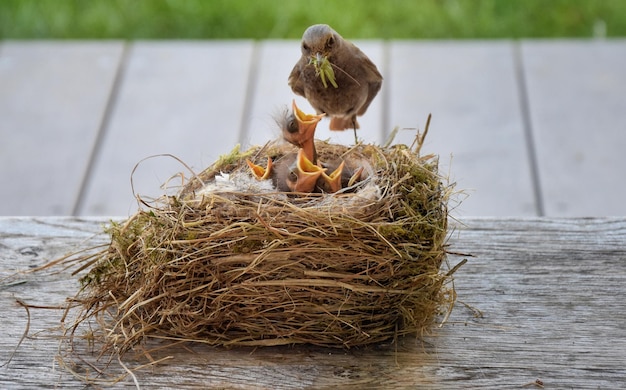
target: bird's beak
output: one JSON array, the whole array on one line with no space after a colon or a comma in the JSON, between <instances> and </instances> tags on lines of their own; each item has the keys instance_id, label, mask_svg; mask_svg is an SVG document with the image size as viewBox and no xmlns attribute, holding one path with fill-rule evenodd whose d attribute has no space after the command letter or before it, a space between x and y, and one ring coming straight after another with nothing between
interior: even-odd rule
<instances>
[{"instance_id":1,"label":"bird's beak","mask_svg":"<svg viewBox=\"0 0 626 390\"><path fill-rule=\"evenodd\" d=\"M321 52L317 52L315 56L318 64L322 64L321 63L324 57Z\"/></svg>"},{"instance_id":2,"label":"bird's beak","mask_svg":"<svg viewBox=\"0 0 626 390\"><path fill-rule=\"evenodd\" d=\"M292 107L294 115L299 125L300 133L304 133L302 130L306 130L314 132L318 122L326 115L324 113L316 115L314 114L307 114L298 108L294 99L292 102ZM312 127L312 130L309 128Z\"/></svg>"},{"instance_id":3,"label":"bird's beak","mask_svg":"<svg viewBox=\"0 0 626 390\"><path fill-rule=\"evenodd\" d=\"M342 174L345 164L343 160L340 165L329 175L324 172L323 171L322 176L328 185L332 193L336 192L340 190L342 186L341 184Z\"/></svg>"},{"instance_id":4,"label":"bird's beak","mask_svg":"<svg viewBox=\"0 0 626 390\"><path fill-rule=\"evenodd\" d=\"M312 114L307 114L298 108L294 99L292 102L292 109L298 125L299 145L304 151L306 156L311 162L316 163L317 157L314 144L314 137L317 124L326 114L320 114L316 115Z\"/></svg>"},{"instance_id":5,"label":"bird's beak","mask_svg":"<svg viewBox=\"0 0 626 390\"><path fill-rule=\"evenodd\" d=\"M356 183L360 181L361 181L361 177L363 170L364 172L364 167L361 166L356 170L350 178L348 182L348 187L350 187L354 185Z\"/></svg>"},{"instance_id":6,"label":"bird's beak","mask_svg":"<svg viewBox=\"0 0 626 390\"><path fill-rule=\"evenodd\" d=\"M254 176L259 180L264 180L268 179L271 175L273 165L272 160L269 156L268 158L267 165L265 168L261 166L257 165L253 163L248 159L246 159L246 163L247 163Z\"/></svg>"},{"instance_id":7,"label":"bird's beak","mask_svg":"<svg viewBox=\"0 0 626 390\"><path fill-rule=\"evenodd\" d=\"M300 149L297 156L295 173L297 177L295 182L288 181L287 184L292 192L312 193L315 188L316 183L319 177L324 173L325 169L313 164L305 155L302 148Z\"/></svg>"}]
</instances>

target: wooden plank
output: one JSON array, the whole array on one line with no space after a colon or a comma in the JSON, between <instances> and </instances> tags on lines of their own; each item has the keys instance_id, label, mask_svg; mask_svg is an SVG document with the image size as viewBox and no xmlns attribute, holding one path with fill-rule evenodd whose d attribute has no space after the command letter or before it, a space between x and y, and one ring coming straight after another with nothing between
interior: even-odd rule
<instances>
[{"instance_id":1,"label":"wooden plank","mask_svg":"<svg viewBox=\"0 0 626 390\"><path fill-rule=\"evenodd\" d=\"M258 57L255 61L256 71L256 80L253 89L253 97L244 137L241 141L243 145L263 144L272 139L280 137L280 131L276 125L273 118L283 107L288 106L291 110L291 103L294 98L299 107L307 113L315 113L304 97L296 96L286 82L294 65L300 57L300 41L264 41L260 44ZM383 138L382 122L383 110L383 101L381 92L365 115L359 119L361 127L357 135L366 142L373 143L381 143ZM328 128L328 120L323 120L319 125L316 132L316 139L329 139L333 142L349 145L354 144L354 135L353 131L331 132ZM378 41L354 41L377 65L382 73L384 63L383 56L384 52L383 43Z\"/></svg>"},{"instance_id":2,"label":"wooden plank","mask_svg":"<svg viewBox=\"0 0 626 390\"><path fill-rule=\"evenodd\" d=\"M142 157L172 151L199 171L237 142L260 143L279 134L270 116L278 106L289 103L293 95L284 80L299 54L297 41L260 42L252 73L245 61L253 61L253 43L223 43L244 46L209 56L202 48L213 43L184 43L180 51L165 49L180 44L168 42L146 44L154 48L131 50L131 57L139 53L144 60L130 59L100 157L79 211L83 214L128 214L136 208L129 186L130 170ZM387 48L381 42L357 42L378 65L386 76L382 92L361 122L368 127L359 133L366 142L377 142L377 131L400 127L423 127L427 112L434 114L431 132L423 151L440 154L443 173L450 172L459 189L469 190L470 196L454 213L458 215L533 215L536 211L524 143L510 42L393 42ZM24 190L4 192L0 205L0 215L34 215L71 214L122 53L122 42L3 42L0 47L0 131L2 139L0 179ZM623 183L618 179L624 160L620 149L626 137L616 124L624 121L620 93L624 85L624 40L602 41L523 41L522 51L545 210L551 215L624 215ZM140 193L159 193L157 186L172 173L184 170L178 163L150 160L136 176ZM350 132L330 133L323 121L317 138L339 135L335 141L352 143ZM403 130L397 141L410 143L415 131ZM238 132L242 126L252 137L233 134L223 128ZM202 146L193 151L185 137ZM588 137L586 129L593 129L602 136ZM220 130L212 131L200 123L211 123ZM247 113L242 113L247 98L252 102ZM244 97L248 88L255 93L253 97ZM197 50L206 54L198 54L199 61L190 52ZM249 74L256 75L256 81L248 81Z\"/></svg>"},{"instance_id":3,"label":"wooden plank","mask_svg":"<svg viewBox=\"0 0 626 390\"><path fill-rule=\"evenodd\" d=\"M470 195L453 213L459 215L524 216L537 215L518 94L512 43L504 41L435 41L407 42L397 41L391 43L389 65L389 128L398 126L402 129L396 138L396 142L410 145L415 137L415 127L423 130L429 112L433 115L430 130L422 152L439 154L441 173L450 175L450 180L457 183L457 189L465 191Z\"/></svg>"},{"instance_id":4,"label":"wooden plank","mask_svg":"<svg viewBox=\"0 0 626 390\"><path fill-rule=\"evenodd\" d=\"M244 130L240 142L244 148L253 145L264 145L267 141L281 137L280 131L275 123L274 116L279 114L284 107L291 107L291 101L295 98L300 107L308 112L313 112L310 106L304 99L298 98L293 93L287 83L289 73L299 57L299 45L297 41L284 41L263 41L259 43L253 66L255 66L255 78L252 80L250 106L245 119Z\"/></svg>"},{"instance_id":5,"label":"wooden plank","mask_svg":"<svg viewBox=\"0 0 626 390\"><path fill-rule=\"evenodd\" d=\"M123 42L111 42L9 41L0 44L0 177L5 189L0 200L0 215L68 215L72 212L98 132L122 53Z\"/></svg>"},{"instance_id":6,"label":"wooden plank","mask_svg":"<svg viewBox=\"0 0 626 390\"><path fill-rule=\"evenodd\" d=\"M623 388L626 384L626 329L622 298L626 284L626 247L626 218L564 219L536 218L465 218L451 237L451 250L473 254L468 263L457 271L455 283L459 301L447 323L422 342L406 337L397 345L373 347L347 351L309 347L222 350L195 345L153 352L153 358L171 357L156 366L135 372L139 385L145 389L153 386L183 388L211 387L250 389L264 388L283 389L306 388L366 388L517 389L539 378L547 388ZM0 309L3 313L3 331L0 335L0 361L7 362L24 331L27 319L24 308L16 304L16 298L30 304L60 305L79 288L75 278L64 272L25 273L5 279L16 270L30 269L69 252L107 241L105 236L96 234L107 219L37 218L0 218L0 281ZM21 389L39 387L83 388L83 384L53 363L60 341L49 336L59 324L61 310L31 309L30 337L25 339L9 364L0 370L0 387ZM128 376L113 387L133 388L133 380ZM114 373L124 372L114 359L106 369ZM139 362L129 353L123 363L132 368ZM73 369L93 371L84 362ZM94 354L84 353L85 361L94 362ZM105 357L97 366L104 367L109 360ZM450 256L451 265L462 257Z\"/></svg>"},{"instance_id":7,"label":"wooden plank","mask_svg":"<svg viewBox=\"0 0 626 390\"><path fill-rule=\"evenodd\" d=\"M96 164L91 176L80 215L129 215L137 208L130 185L131 172L140 159L159 154L173 154L198 172L212 164L219 155L229 152L238 141L253 45L250 41L177 42L137 42L132 45L121 88L104 141L100 148ZM144 197L161 195L160 185L174 174L184 171L187 178L191 175L181 164L172 158L160 157L143 162L133 178L136 192Z\"/></svg>"},{"instance_id":8,"label":"wooden plank","mask_svg":"<svg viewBox=\"0 0 626 390\"><path fill-rule=\"evenodd\" d=\"M546 214L556 216L581 216L626 215L626 203L623 195L626 191L626 185L622 179L626 158L623 150L626 144L624 91L626 87L626 39L613 40L583 41L522 41L522 48L530 111L538 161L539 173Z\"/></svg>"}]
</instances>

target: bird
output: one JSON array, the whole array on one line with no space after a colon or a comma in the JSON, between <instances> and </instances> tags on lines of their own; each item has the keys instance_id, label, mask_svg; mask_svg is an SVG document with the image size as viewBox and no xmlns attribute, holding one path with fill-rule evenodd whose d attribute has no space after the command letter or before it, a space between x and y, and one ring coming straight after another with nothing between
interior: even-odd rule
<instances>
[{"instance_id":1,"label":"bird","mask_svg":"<svg viewBox=\"0 0 626 390\"><path fill-rule=\"evenodd\" d=\"M345 161L341 161L337 167L330 174L326 174L326 171L322 172L321 177L322 181L319 186L323 192L333 193L339 191L342 187L342 173L344 169L345 165Z\"/></svg>"},{"instance_id":2,"label":"bird","mask_svg":"<svg viewBox=\"0 0 626 390\"><path fill-rule=\"evenodd\" d=\"M268 157L266 167L261 166L253 163L250 159L246 159L246 162L254 176L259 180L265 180L270 178L272 174L273 163L271 157Z\"/></svg>"},{"instance_id":3,"label":"bird","mask_svg":"<svg viewBox=\"0 0 626 390\"><path fill-rule=\"evenodd\" d=\"M325 114L320 114L316 115L304 113L297 105L294 98L292 101L292 111L284 110L282 115L276 118L285 140L290 143L302 149L303 154L313 165L317 165L323 168L325 167L317 161L317 152L315 148L314 138L316 127ZM335 192L342 188L342 172L345 165L341 160L334 168L331 174L326 174L324 170L318 180L318 185L313 188L320 188L324 192ZM306 164L300 164L304 166L309 166Z\"/></svg>"},{"instance_id":4,"label":"bird","mask_svg":"<svg viewBox=\"0 0 626 390\"><path fill-rule=\"evenodd\" d=\"M299 109L293 99L291 112L286 109L275 118L285 140L299 148L297 153L289 153L280 158L275 163L269 156L265 167L254 163L249 159L245 160L253 176L260 181L271 179L274 186L278 191L287 192L310 193L316 191L316 183L326 169L317 164L317 153L315 148L314 137L316 126L324 115L315 115L307 114Z\"/></svg>"},{"instance_id":5,"label":"bird","mask_svg":"<svg viewBox=\"0 0 626 390\"><path fill-rule=\"evenodd\" d=\"M319 161L315 146L314 137L317 124L323 118L325 114L307 114L298 108L294 98L291 111L285 109L275 118L285 140L298 147L298 153L288 153L280 158L275 162L268 156L266 166L257 165L247 158L246 162L253 176L260 181L271 180L274 187L279 191L286 192L309 193L315 192L330 193L338 192L343 188L350 187L355 183L361 180L362 167L355 169L346 169L346 162L342 159L337 159L327 163Z\"/></svg>"},{"instance_id":6,"label":"bird","mask_svg":"<svg viewBox=\"0 0 626 390\"><path fill-rule=\"evenodd\" d=\"M329 130L345 130L350 128L354 129L356 142L356 130L360 126L356 117L364 114L381 88L383 79L375 64L356 46L345 39L329 26L325 24L316 24L307 28L303 34L301 46L301 57L295 65L288 78L288 83L295 94L305 97L318 114L327 114L330 118Z\"/></svg>"},{"instance_id":7,"label":"bird","mask_svg":"<svg viewBox=\"0 0 626 390\"><path fill-rule=\"evenodd\" d=\"M292 102L292 111L290 112L287 110L277 117L276 121L281 130L283 138L288 142L298 147L303 149L305 155L313 164L317 164L317 153L315 149L314 138L316 127L319 122L324 116L324 114L313 115L305 113L298 108L294 99Z\"/></svg>"},{"instance_id":8,"label":"bird","mask_svg":"<svg viewBox=\"0 0 626 390\"><path fill-rule=\"evenodd\" d=\"M327 170L313 163L305 156L303 149L299 149L296 156L295 160L288 166L289 159L285 161L286 172L277 171L276 178L276 182L275 186L280 189L286 185L290 192L307 193L311 193L315 191L318 179Z\"/></svg>"},{"instance_id":9,"label":"bird","mask_svg":"<svg viewBox=\"0 0 626 390\"><path fill-rule=\"evenodd\" d=\"M273 185L278 191L285 192L310 193L315 191L319 179L326 169L318 165L312 163L306 156L303 149L299 149L297 153L288 153L273 163L271 158L268 158L268 162L266 167L255 164L250 160L246 158L246 162L255 178L260 181L271 180Z\"/></svg>"},{"instance_id":10,"label":"bird","mask_svg":"<svg viewBox=\"0 0 626 390\"><path fill-rule=\"evenodd\" d=\"M260 181L271 180L275 189L282 192L313 193L311 192L335 193L360 181L363 170L363 166L352 170L347 168L344 160L338 160L331 163L320 163L314 164L307 157L303 149L299 149L297 153L289 153L278 159L275 164L269 156L265 167L253 163L249 158L245 160L254 177ZM328 170L333 172L327 174Z\"/></svg>"},{"instance_id":11,"label":"bird","mask_svg":"<svg viewBox=\"0 0 626 390\"><path fill-rule=\"evenodd\" d=\"M362 175L364 170L362 166L352 169L346 165L344 160L339 159L339 160L318 164L325 169L317 183L317 188L324 193L334 193L346 188L351 187L362 179ZM325 172L333 172L329 174Z\"/></svg>"}]
</instances>

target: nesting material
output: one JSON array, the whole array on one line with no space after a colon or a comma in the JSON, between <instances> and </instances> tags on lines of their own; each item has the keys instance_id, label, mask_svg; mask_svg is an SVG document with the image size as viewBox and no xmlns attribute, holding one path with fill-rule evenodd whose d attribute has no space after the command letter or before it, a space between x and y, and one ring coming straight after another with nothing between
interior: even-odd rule
<instances>
[{"instance_id":1,"label":"nesting material","mask_svg":"<svg viewBox=\"0 0 626 390\"><path fill-rule=\"evenodd\" d=\"M382 147L362 144L351 148L315 141L321 159L343 158L347 166L365 166L361 181L337 193L289 194L276 191L269 181L259 181L250 175L246 159L263 166L270 156L275 162L295 149L290 145L271 144L241 152L236 149L186 184L176 197L163 197L161 202L138 212L125 222L109 227L111 242L108 248L85 261L83 268L92 268L82 277L83 288L77 297L81 311L78 322L95 319L105 331L100 333L106 348L124 351L149 338L195 341L220 346L263 346L306 343L316 345L348 348L386 341L405 334L421 334L432 325L437 315L450 307L455 295L447 283L450 274L441 269L446 253L448 188L439 176L436 155L420 156L405 146Z\"/></svg>"}]
</instances>

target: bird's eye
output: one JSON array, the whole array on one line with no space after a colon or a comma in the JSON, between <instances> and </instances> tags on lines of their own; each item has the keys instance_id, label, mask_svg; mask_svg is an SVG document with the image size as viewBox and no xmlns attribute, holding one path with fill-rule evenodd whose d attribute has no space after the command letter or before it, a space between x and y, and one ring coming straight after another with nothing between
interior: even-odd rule
<instances>
[{"instance_id":1,"label":"bird's eye","mask_svg":"<svg viewBox=\"0 0 626 390\"><path fill-rule=\"evenodd\" d=\"M326 47L329 48L330 48L334 45L335 41L335 38L332 36L330 36L326 43Z\"/></svg>"},{"instance_id":2,"label":"bird's eye","mask_svg":"<svg viewBox=\"0 0 626 390\"><path fill-rule=\"evenodd\" d=\"M310 48L309 47L306 43L302 43L302 50L306 52L310 52Z\"/></svg>"},{"instance_id":3,"label":"bird's eye","mask_svg":"<svg viewBox=\"0 0 626 390\"><path fill-rule=\"evenodd\" d=\"M289 121L287 125L287 129L289 133L295 133L299 131L297 122L293 119L289 120Z\"/></svg>"}]
</instances>

